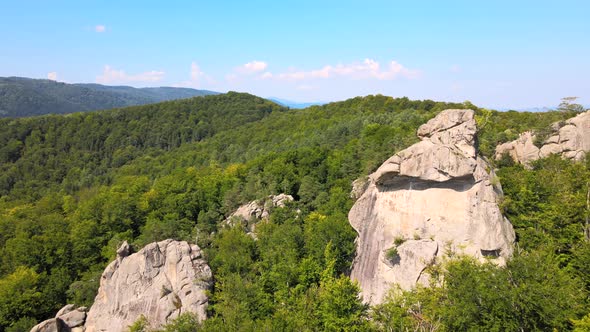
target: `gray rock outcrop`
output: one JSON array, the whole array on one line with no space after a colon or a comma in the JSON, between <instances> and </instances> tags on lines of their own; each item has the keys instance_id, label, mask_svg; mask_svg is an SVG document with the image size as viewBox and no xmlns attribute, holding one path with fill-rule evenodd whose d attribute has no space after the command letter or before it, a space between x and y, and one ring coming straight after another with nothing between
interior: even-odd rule
<instances>
[{"instance_id":1,"label":"gray rock outcrop","mask_svg":"<svg viewBox=\"0 0 590 332\"><path fill-rule=\"evenodd\" d=\"M76 308L70 303L57 312L55 318L43 322L34 327L30 332L114 332L127 331L129 327L143 315L147 318L150 328L158 329L183 313L195 313L199 320L206 320L206 309L209 301L205 293L212 285L212 271L202 258L200 247L186 243L186 241L166 240L149 244L135 254L131 254L131 249L126 241L117 249L117 258L107 266L101 277L99 291L89 312L85 307Z\"/></svg>"},{"instance_id":2,"label":"gray rock outcrop","mask_svg":"<svg viewBox=\"0 0 590 332\"><path fill-rule=\"evenodd\" d=\"M280 208L285 207L286 203L291 202L294 200L292 196L283 193L278 195L271 195L261 201L253 201L241 206L224 221L224 224L231 227L238 223L242 224L246 230L252 235L255 230L256 223L268 219L271 211L275 208Z\"/></svg>"},{"instance_id":3,"label":"gray rock outcrop","mask_svg":"<svg viewBox=\"0 0 590 332\"><path fill-rule=\"evenodd\" d=\"M84 325L87 315L85 306L77 308L72 304L68 304L58 311L55 317L42 322L31 329L31 332L80 332L84 331Z\"/></svg>"},{"instance_id":4,"label":"gray rock outcrop","mask_svg":"<svg viewBox=\"0 0 590 332\"><path fill-rule=\"evenodd\" d=\"M205 320L208 299L205 293L211 286L212 274L209 267L202 257L200 248L183 241L175 241L170 239L147 245L137 253L131 254L128 246L125 242L118 251L118 257L103 272L98 293L86 319L85 326L86 332L105 331L114 332L123 331L143 315L147 318L151 328L159 328L183 313L190 312L196 314L200 320Z\"/></svg>"},{"instance_id":5,"label":"gray rock outcrop","mask_svg":"<svg viewBox=\"0 0 590 332\"><path fill-rule=\"evenodd\" d=\"M590 151L590 110L567 120L563 123L554 123L551 127L553 134L543 142L540 148L533 144L536 138L535 134L531 132L525 132L516 140L502 144L496 147L495 159L500 159L504 154L508 154L513 160L524 165L528 165L533 161L538 159L547 157L552 154L557 154L564 158L579 161L585 157L586 153Z\"/></svg>"},{"instance_id":6,"label":"gray rock outcrop","mask_svg":"<svg viewBox=\"0 0 590 332\"><path fill-rule=\"evenodd\" d=\"M489 258L501 264L505 258L511 256L515 235L511 224L502 215L497 203L502 192L496 177L486 161L477 155L475 144L477 130L473 110L446 110L419 128L418 135L421 141L396 154L383 163L378 170L369 176L369 184L349 213L349 221L358 234L357 243L357 255L353 264L351 277L359 282L364 300L372 304L380 303L390 288L396 284L404 290L429 280L425 268L441 260L449 251L472 256L482 260Z\"/></svg>"}]
</instances>

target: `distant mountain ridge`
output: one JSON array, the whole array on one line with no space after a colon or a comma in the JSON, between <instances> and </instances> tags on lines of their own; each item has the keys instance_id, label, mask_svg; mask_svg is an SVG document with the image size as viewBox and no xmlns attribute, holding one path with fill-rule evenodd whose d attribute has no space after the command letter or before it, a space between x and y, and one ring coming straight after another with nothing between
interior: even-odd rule
<instances>
[{"instance_id":1,"label":"distant mountain ridge","mask_svg":"<svg viewBox=\"0 0 590 332\"><path fill-rule=\"evenodd\" d=\"M306 108L312 106L320 106L328 103L326 102L298 102L279 98L275 97L270 97L266 99L268 99L283 106L290 107L288 108L301 109Z\"/></svg>"},{"instance_id":2,"label":"distant mountain ridge","mask_svg":"<svg viewBox=\"0 0 590 332\"><path fill-rule=\"evenodd\" d=\"M148 104L171 100L216 94L217 92L187 88L163 87L137 88L126 86L109 86L97 84L70 84L44 79L35 79L19 77L0 77L0 117L22 117L49 114L58 114L89 111Z\"/></svg>"}]
</instances>

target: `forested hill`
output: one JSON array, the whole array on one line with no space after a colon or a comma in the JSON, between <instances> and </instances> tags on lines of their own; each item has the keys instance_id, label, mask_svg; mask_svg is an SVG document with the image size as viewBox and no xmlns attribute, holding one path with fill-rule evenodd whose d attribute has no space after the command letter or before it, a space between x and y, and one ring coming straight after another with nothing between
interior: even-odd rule
<instances>
[{"instance_id":1,"label":"forested hill","mask_svg":"<svg viewBox=\"0 0 590 332\"><path fill-rule=\"evenodd\" d=\"M224 95L215 95L105 111L55 115L17 119L0 119L0 197L10 192L20 197L36 198L53 186L73 178L77 182L83 178L108 177L109 171L122 165L136 157L171 150L185 143L200 141L219 132L232 129L263 118L273 112L283 112L287 109L260 97L232 92Z\"/></svg>"},{"instance_id":2,"label":"forested hill","mask_svg":"<svg viewBox=\"0 0 590 332\"><path fill-rule=\"evenodd\" d=\"M108 86L97 84L69 84L50 80L15 77L0 77L0 117L21 117L48 114L58 114L106 109L154 103L163 101L215 94L215 92L185 88L160 87L152 88L135 88L127 86Z\"/></svg>"},{"instance_id":3,"label":"forested hill","mask_svg":"<svg viewBox=\"0 0 590 332\"><path fill-rule=\"evenodd\" d=\"M405 294L371 310L360 302L357 286L344 276L354 257L355 233L346 219L353 202L350 196L351 182L374 171L386 158L416 142L416 128L446 108L473 108L481 130L479 140L480 152L490 157L496 144L516 138L518 133L571 117L567 112L539 113L495 112L477 108L468 102L457 104L376 96L361 97L299 110L288 109L256 96L232 93L106 111L0 120L0 330L22 331L51 316L66 303L90 306L95 296L102 271L124 239L137 249L148 243L168 238L198 242L214 272L215 286L210 295L209 318L198 331L323 330L387 330L385 326L416 329L435 325L445 330L565 330L590 310L585 301L590 283L590 246L584 240L582 228L590 163L576 164L554 159L540 161L532 171L513 164L502 164L499 174L507 196L502 207L514 223L522 249L506 268L461 261L444 272L445 286ZM256 226L256 241L239 227L222 228L222 221L241 204L279 193L292 195L296 202L272 212L268 222ZM189 318L169 331L197 331L196 323Z\"/></svg>"}]
</instances>

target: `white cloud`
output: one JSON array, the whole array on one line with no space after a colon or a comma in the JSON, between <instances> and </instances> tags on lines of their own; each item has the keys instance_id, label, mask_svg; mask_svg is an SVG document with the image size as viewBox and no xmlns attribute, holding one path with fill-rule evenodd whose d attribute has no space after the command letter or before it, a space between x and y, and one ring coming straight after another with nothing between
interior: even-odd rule
<instances>
[{"instance_id":1,"label":"white cloud","mask_svg":"<svg viewBox=\"0 0 590 332\"><path fill-rule=\"evenodd\" d=\"M205 81L209 84L213 84L214 80L209 76L202 71L200 67L197 63L193 61L190 67L190 80L183 81L172 86L178 87L182 87L201 88L203 81Z\"/></svg>"},{"instance_id":2,"label":"white cloud","mask_svg":"<svg viewBox=\"0 0 590 332\"><path fill-rule=\"evenodd\" d=\"M192 62L191 65L191 69L190 73L191 81L198 83L198 81L200 81L204 75L199 66L196 62Z\"/></svg>"},{"instance_id":3,"label":"white cloud","mask_svg":"<svg viewBox=\"0 0 590 332\"><path fill-rule=\"evenodd\" d=\"M458 65L455 64L451 66L449 70L453 73L457 73L461 72L461 67Z\"/></svg>"},{"instance_id":4,"label":"white cloud","mask_svg":"<svg viewBox=\"0 0 590 332\"><path fill-rule=\"evenodd\" d=\"M263 71L268 67L267 63L262 61L258 61L254 60L254 61L249 62L237 68L237 72L241 73L242 74L251 74Z\"/></svg>"},{"instance_id":5,"label":"white cloud","mask_svg":"<svg viewBox=\"0 0 590 332\"><path fill-rule=\"evenodd\" d=\"M160 71L156 71L154 70L138 74L132 75L127 74L124 70L117 70L108 65L105 65L102 74L96 77L96 82L103 84L121 83L140 82L156 82L162 80L166 72Z\"/></svg>"},{"instance_id":6,"label":"white cloud","mask_svg":"<svg viewBox=\"0 0 590 332\"><path fill-rule=\"evenodd\" d=\"M259 78L264 79L269 79L273 77L273 74L270 72L265 72L259 76L261 77Z\"/></svg>"},{"instance_id":7,"label":"white cloud","mask_svg":"<svg viewBox=\"0 0 590 332\"><path fill-rule=\"evenodd\" d=\"M308 71L299 71L293 70L273 76L279 79L284 80L325 79L339 77L357 79L367 79L390 80L402 77L410 79L418 77L420 73L418 70L409 69L395 61L390 62L382 69L380 63L372 59L366 59L362 62L356 62L348 64L327 65L319 69Z\"/></svg>"},{"instance_id":8,"label":"white cloud","mask_svg":"<svg viewBox=\"0 0 590 332\"><path fill-rule=\"evenodd\" d=\"M106 26L102 25L96 25L94 28L95 32L100 33L102 33L106 31Z\"/></svg>"},{"instance_id":9,"label":"white cloud","mask_svg":"<svg viewBox=\"0 0 590 332\"><path fill-rule=\"evenodd\" d=\"M50 80L57 81L57 72L50 72L47 74L47 78Z\"/></svg>"}]
</instances>

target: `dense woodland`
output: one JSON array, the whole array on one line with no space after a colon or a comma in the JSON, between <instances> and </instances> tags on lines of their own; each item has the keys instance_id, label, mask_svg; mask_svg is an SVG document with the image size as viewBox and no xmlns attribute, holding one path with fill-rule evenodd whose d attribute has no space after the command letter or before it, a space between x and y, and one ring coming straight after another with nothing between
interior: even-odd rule
<instances>
[{"instance_id":1,"label":"dense woodland","mask_svg":"<svg viewBox=\"0 0 590 332\"><path fill-rule=\"evenodd\" d=\"M185 88L162 87L146 88L135 88L128 86L108 86L97 84L72 84L43 79L35 79L19 77L0 77L0 117L22 117L49 114L56 114L109 109L120 107L142 105L170 100L215 94L215 92Z\"/></svg>"},{"instance_id":2,"label":"dense woodland","mask_svg":"<svg viewBox=\"0 0 590 332\"><path fill-rule=\"evenodd\" d=\"M498 112L478 108L468 102L456 104L370 96L293 111L252 95L231 93L108 111L17 119L0 119L0 331L26 331L38 321L52 316L66 303L90 306L97 291L100 274L124 239L138 249L152 241L172 238L197 242L203 249L214 273L215 286L210 295L209 319L199 325L191 315L183 315L165 331L457 331L507 331L588 330L590 326L588 295L590 288L590 246L588 239L590 160L575 164L555 157L538 161L530 171L505 159L496 163L505 195L501 208L514 225L518 239L514 257L504 268L448 254L448 262L430 272L440 281L411 292L392 291L386 303L370 309L358 298L358 286L346 276L354 256L355 233L346 217L353 202L350 196L351 182L374 171L387 157L417 141L416 128L446 108L473 108L477 113L480 153L490 158L496 145L515 138L522 130L546 128L550 123L574 116L567 112L532 113ZM241 227L221 227L221 222L241 204L281 192L295 196L295 202L273 211L269 221L256 226L257 240L247 235ZM148 331L141 318L130 330Z\"/></svg>"}]
</instances>

